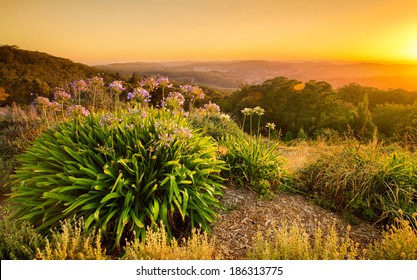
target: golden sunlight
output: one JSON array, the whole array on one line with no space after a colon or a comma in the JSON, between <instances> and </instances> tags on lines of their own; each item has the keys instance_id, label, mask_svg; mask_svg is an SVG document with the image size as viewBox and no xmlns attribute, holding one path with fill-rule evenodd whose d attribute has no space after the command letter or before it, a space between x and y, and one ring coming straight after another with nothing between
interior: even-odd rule
<instances>
[{"instance_id":1,"label":"golden sunlight","mask_svg":"<svg viewBox=\"0 0 417 280\"><path fill-rule=\"evenodd\" d=\"M417 60L417 38L416 41L411 45L409 49L409 53L410 59L415 60Z\"/></svg>"},{"instance_id":2,"label":"golden sunlight","mask_svg":"<svg viewBox=\"0 0 417 280\"><path fill-rule=\"evenodd\" d=\"M402 56L403 56L405 60L411 60L416 61L417 59L417 36L416 38L417 30L417 26L413 26L413 27L408 28L401 32L400 33L399 38L399 42L397 43L401 43L402 47Z\"/></svg>"},{"instance_id":3,"label":"golden sunlight","mask_svg":"<svg viewBox=\"0 0 417 280\"><path fill-rule=\"evenodd\" d=\"M294 91L295 90L301 90L305 88L305 84L303 83L299 83L293 86Z\"/></svg>"}]
</instances>

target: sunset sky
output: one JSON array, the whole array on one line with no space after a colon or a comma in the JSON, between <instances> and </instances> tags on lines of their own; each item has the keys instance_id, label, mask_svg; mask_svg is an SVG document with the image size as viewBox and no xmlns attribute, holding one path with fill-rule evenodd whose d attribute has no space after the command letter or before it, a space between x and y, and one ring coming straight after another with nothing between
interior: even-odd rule
<instances>
[{"instance_id":1,"label":"sunset sky","mask_svg":"<svg viewBox=\"0 0 417 280\"><path fill-rule=\"evenodd\" d=\"M23 49L36 50L87 64L100 64L118 62L188 60L229 60L252 59L285 60L404 60L417 62L417 0L363 0L359 1L341 0L120 0L116 1L94 0L0 0L0 44L16 45Z\"/></svg>"}]
</instances>

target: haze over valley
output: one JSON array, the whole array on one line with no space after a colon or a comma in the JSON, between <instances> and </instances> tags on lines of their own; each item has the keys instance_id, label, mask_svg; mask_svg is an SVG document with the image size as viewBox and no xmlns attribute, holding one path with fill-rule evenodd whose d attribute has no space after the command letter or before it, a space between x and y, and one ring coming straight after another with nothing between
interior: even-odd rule
<instances>
[{"instance_id":1,"label":"haze over valley","mask_svg":"<svg viewBox=\"0 0 417 280\"><path fill-rule=\"evenodd\" d=\"M364 86L369 86L383 89L400 88L412 91L417 90L417 64L412 64L389 62L336 62L328 61L322 62L318 61L304 62L285 62L262 60L237 60L235 61L197 61L163 62L145 62L117 63L105 65L97 65L96 68L112 72L117 72L123 76L129 76L135 73L140 76L149 75L157 75L168 76L179 81L192 83L219 88L234 89L243 84L261 83L268 79L279 76L283 76L305 82L312 80L322 80L328 82L335 88L351 83L357 83Z\"/></svg>"}]
</instances>

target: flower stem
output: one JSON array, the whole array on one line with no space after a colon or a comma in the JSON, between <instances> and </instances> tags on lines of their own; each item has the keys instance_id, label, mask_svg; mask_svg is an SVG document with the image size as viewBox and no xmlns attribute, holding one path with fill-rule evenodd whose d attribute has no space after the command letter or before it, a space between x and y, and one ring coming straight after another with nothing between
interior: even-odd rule
<instances>
[{"instance_id":1,"label":"flower stem","mask_svg":"<svg viewBox=\"0 0 417 280\"><path fill-rule=\"evenodd\" d=\"M48 129L49 127L49 123L46 111L46 107L43 107L44 116L47 127Z\"/></svg>"}]
</instances>

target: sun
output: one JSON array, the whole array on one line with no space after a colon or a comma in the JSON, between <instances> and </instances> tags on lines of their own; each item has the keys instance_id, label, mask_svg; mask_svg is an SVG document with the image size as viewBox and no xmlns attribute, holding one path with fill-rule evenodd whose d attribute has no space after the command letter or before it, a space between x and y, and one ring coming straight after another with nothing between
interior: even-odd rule
<instances>
[{"instance_id":1,"label":"sun","mask_svg":"<svg viewBox=\"0 0 417 280\"><path fill-rule=\"evenodd\" d=\"M404 55L408 61L409 60L417 61L417 37L415 37L416 31L417 33L417 28L414 28L412 34L408 33L403 42L404 46Z\"/></svg>"},{"instance_id":2,"label":"sun","mask_svg":"<svg viewBox=\"0 0 417 280\"><path fill-rule=\"evenodd\" d=\"M411 46L410 51L410 55L412 60L417 60L417 41Z\"/></svg>"},{"instance_id":3,"label":"sun","mask_svg":"<svg viewBox=\"0 0 417 280\"><path fill-rule=\"evenodd\" d=\"M416 40L407 42L407 43L403 49L403 55L405 59L410 60L417 61L417 38Z\"/></svg>"}]
</instances>

